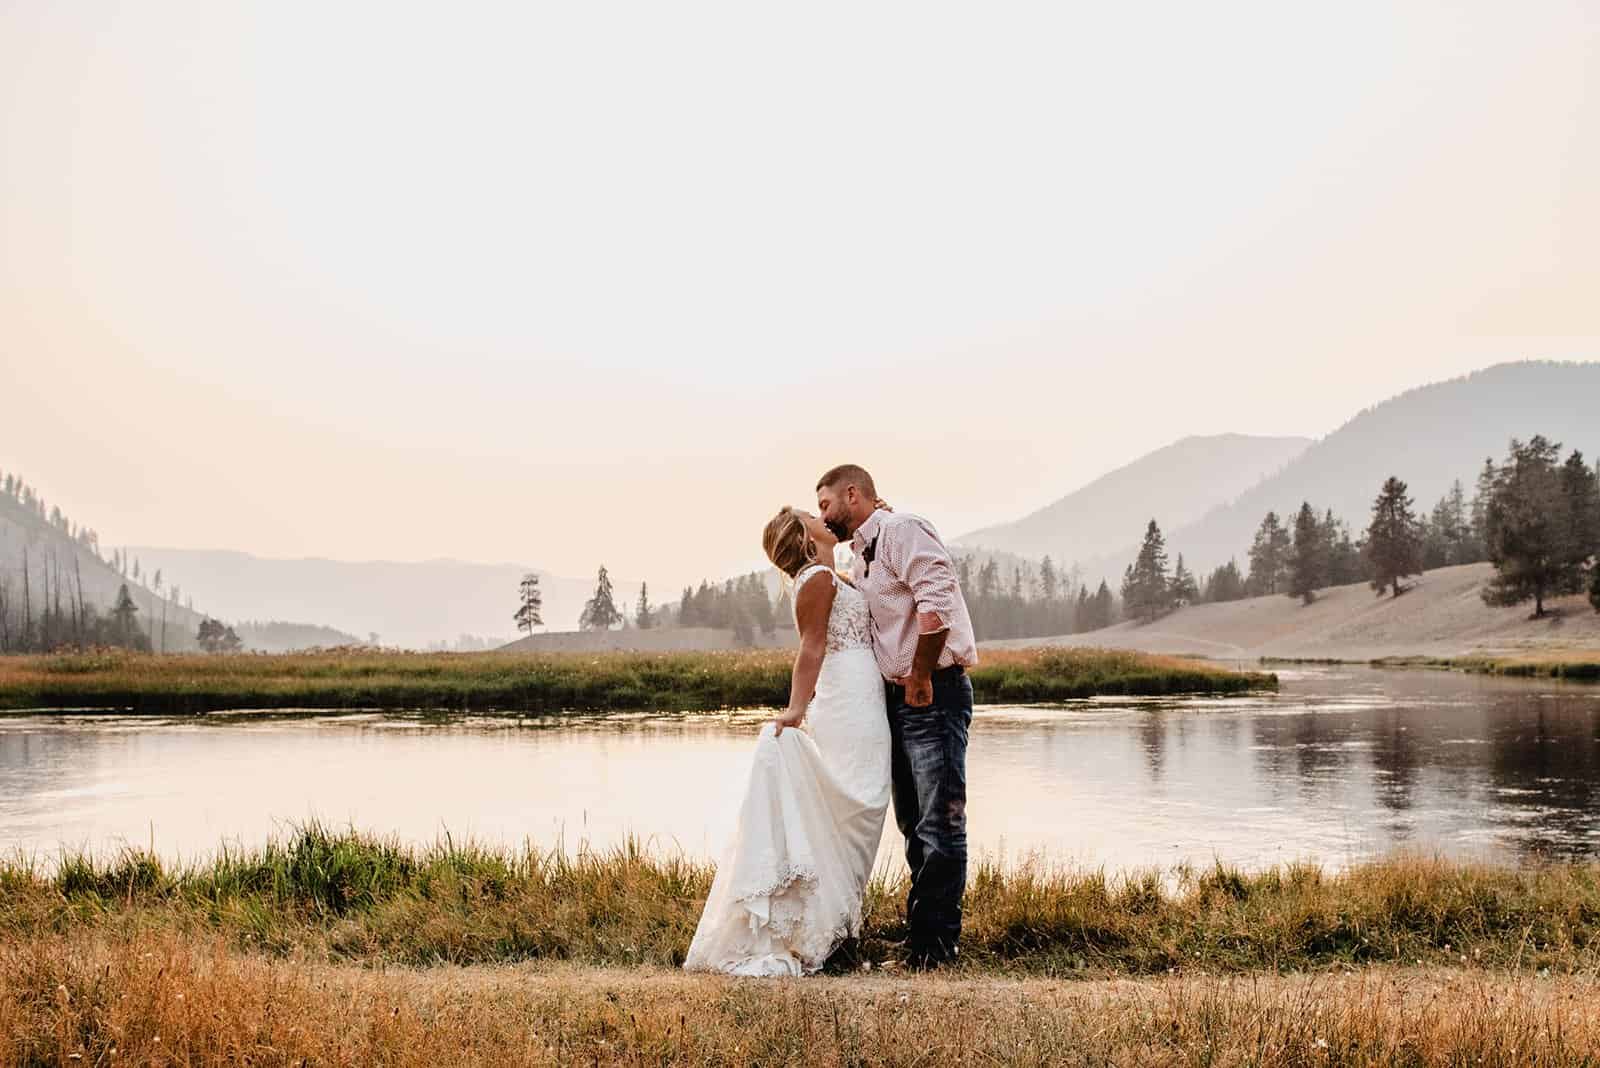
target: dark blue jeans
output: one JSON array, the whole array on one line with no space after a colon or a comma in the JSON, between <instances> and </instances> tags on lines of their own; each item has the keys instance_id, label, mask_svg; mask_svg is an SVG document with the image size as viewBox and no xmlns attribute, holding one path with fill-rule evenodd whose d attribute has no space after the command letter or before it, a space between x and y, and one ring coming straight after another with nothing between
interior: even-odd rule
<instances>
[{"instance_id":1,"label":"dark blue jeans","mask_svg":"<svg viewBox=\"0 0 1600 1068\"><path fill-rule=\"evenodd\" d=\"M892 739L892 796L897 824L906 840L906 857L912 879L907 901L907 950L911 955L947 959L955 954L960 933L967 864L965 762L973 704L972 682L958 665L933 672L933 705L924 707L907 706L903 686L885 684Z\"/></svg>"}]
</instances>

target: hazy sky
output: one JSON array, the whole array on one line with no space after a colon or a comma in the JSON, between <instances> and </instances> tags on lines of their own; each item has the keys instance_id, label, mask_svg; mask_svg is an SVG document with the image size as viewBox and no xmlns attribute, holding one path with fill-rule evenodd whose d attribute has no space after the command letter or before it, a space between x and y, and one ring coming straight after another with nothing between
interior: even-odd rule
<instances>
[{"instance_id":1,"label":"hazy sky","mask_svg":"<svg viewBox=\"0 0 1600 1068\"><path fill-rule=\"evenodd\" d=\"M1019 515L1134 457L1191 432L1327 433L1362 407L1408 387L1507 359L1600 357L1600 4L1589 3L1101 4L619 4L11 3L0 5L0 468L21 472L108 541L349 558L515 560L581 576L603 561L616 572L675 583L758 564L760 527L777 504L808 501L818 472L845 459L870 466L891 501L927 513L949 534Z\"/></svg>"}]
</instances>

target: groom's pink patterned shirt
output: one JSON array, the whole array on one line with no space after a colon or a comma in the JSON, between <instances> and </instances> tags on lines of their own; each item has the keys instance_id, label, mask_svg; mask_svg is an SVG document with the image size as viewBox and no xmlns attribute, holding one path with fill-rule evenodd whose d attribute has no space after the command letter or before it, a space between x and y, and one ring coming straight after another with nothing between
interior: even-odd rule
<instances>
[{"instance_id":1,"label":"groom's pink patterned shirt","mask_svg":"<svg viewBox=\"0 0 1600 1068\"><path fill-rule=\"evenodd\" d=\"M872 619L873 647L880 672L886 679L897 680L910 674L920 633L949 629L937 667L970 666L977 662L976 640L953 561L931 523L918 516L878 509L852 536L853 580L865 596Z\"/></svg>"}]
</instances>

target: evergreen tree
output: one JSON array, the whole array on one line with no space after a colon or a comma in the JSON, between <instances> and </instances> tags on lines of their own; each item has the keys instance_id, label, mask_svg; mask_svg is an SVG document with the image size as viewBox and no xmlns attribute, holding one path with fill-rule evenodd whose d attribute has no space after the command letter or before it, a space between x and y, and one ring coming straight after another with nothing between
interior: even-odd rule
<instances>
[{"instance_id":1,"label":"evergreen tree","mask_svg":"<svg viewBox=\"0 0 1600 1068\"><path fill-rule=\"evenodd\" d=\"M1492 457L1486 457L1484 464L1477 477L1474 496L1470 509L1470 524L1475 560L1487 560L1487 508L1493 495L1498 469Z\"/></svg>"},{"instance_id":2,"label":"evergreen tree","mask_svg":"<svg viewBox=\"0 0 1600 1068\"><path fill-rule=\"evenodd\" d=\"M1578 450L1574 450L1561 469L1561 483L1567 518L1567 540L1564 556L1580 573L1577 583L1578 590L1583 590L1584 578L1592 559L1600 549L1600 481L1595 470L1591 470Z\"/></svg>"},{"instance_id":3,"label":"evergreen tree","mask_svg":"<svg viewBox=\"0 0 1600 1068\"><path fill-rule=\"evenodd\" d=\"M138 610L129 592L127 585L123 582L120 586L112 612L119 644L128 644L134 640L137 635L135 616Z\"/></svg>"},{"instance_id":4,"label":"evergreen tree","mask_svg":"<svg viewBox=\"0 0 1600 1068\"><path fill-rule=\"evenodd\" d=\"M530 572L524 574L519 584L519 607L514 614L514 623L518 628L527 632L531 636L533 628L542 624L542 596L539 585L539 578L536 573Z\"/></svg>"},{"instance_id":5,"label":"evergreen tree","mask_svg":"<svg viewBox=\"0 0 1600 1068\"><path fill-rule=\"evenodd\" d=\"M1230 559L1228 563L1215 568L1207 580L1202 596L1203 601L1220 603L1238 600L1247 596L1246 584L1237 566L1236 561Z\"/></svg>"},{"instance_id":6,"label":"evergreen tree","mask_svg":"<svg viewBox=\"0 0 1600 1068\"><path fill-rule=\"evenodd\" d=\"M640 629L649 629L654 624L651 615L651 608L648 597L647 583L642 583L636 608L635 624Z\"/></svg>"},{"instance_id":7,"label":"evergreen tree","mask_svg":"<svg viewBox=\"0 0 1600 1068\"><path fill-rule=\"evenodd\" d=\"M1596 612L1600 612L1600 563L1591 568L1591 576L1589 592L1589 599Z\"/></svg>"},{"instance_id":8,"label":"evergreen tree","mask_svg":"<svg viewBox=\"0 0 1600 1068\"><path fill-rule=\"evenodd\" d=\"M784 588L780 593L775 612L775 627L782 627L786 632L795 628L793 603L788 589Z\"/></svg>"},{"instance_id":9,"label":"evergreen tree","mask_svg":"<svg viewBox=\"0 0 1600 1068\"><path fill-rule=\"evenodd\" d=\"M682 627L689 627L698 626L694 593L691 587L685 586L682 592L678 609L677 624Z\"/></svg>"},{"instance_id":10,"label":"evergreen tree","mask_svg":"<svg viewBox=\"0 0 1600 1068\"><path fill-rule=\"evenodd\" d=\"M1167 559L1164 539L1156 521L1152 518L1148 525L1138 557L1125 574L1123 592L1125 612L1130 616L1149 623L1171 607L1171 592L1167 571Z\"/></svg>"},{"instance_id":11,"label":"evergreen tree","mask_svg":"<svg viewBox=\"0 0 1600 1068\"><path fill-rule=\"evenodd\" d=\"M1279 593L1283 587L1289 560L1290 538L1288 531L1283 527L1275 511L1269 511L1258 528L1248 555L1250 570L1247 586L1249 594L1256 596Z\"/></svg>"},{"instance_id":12,"label":"evergreen tree","mask_svg":"<svg viewBox=\"0 0 1600 1068\"><path fill-rule=\"evenodd\" d=\"M1507 461L1498 468L1486 515L1486 540L1489 559L1496 567L1496 575L1481 592L1487 604L1511 605L1533 598L1536 618L1544 616L1544 598L1581 589L1582 565L1572 544L1573 523L1562 469L1558 464L1560 446L1536 434L1527 444L1512 439Z\"/></svg>"},{"instance_id":13,"label":"evergreen tree","mask_svg":"<svg viewBox=\"0 0 1600 1068\"><path fill-rule=\"evenodd\" d=\"M1404 482L1391 475L1384 483L1375 501L1366 539L1367 560L1372 588L1380 593L1387 587L1392 587L1394 596L1401 593L1400 580L1404 577L1421 573L1421 532Z\"/></svg>"},{"instance_id":14,"label":"evergreen tree","mask_svg":"<svg viewBox=\"0 0 1600 1068\"><path fill-rule=\"evenodd\" d=\"M1326 568L1326 584L1330 586L1341 586L1361 581L1364 576L1360 546L1352 542L1348 526L1343 521L1336 518L1330 508L1325 513L1321 526Z\"/></svg>"},{"instance_id":15,"label":"evergreen tree","mask_svg":"<svg viewBox=\"0 0 1600 1068\"><path fill-rule=\"evenodd\" d=\"M586 604L580 617L580 630L608 630L613 626L621 622L623 618L614 601L612 584L606 568L602 565L599 569L595 594Z\"/></svg>"},{"instance_id":16,"label":"evergreen tree","mask_svg":"<svg viewBox=\"0 0 1600 1068\"><path fill-rule=\"evenodd\" d=\"M766 585L760 575L752 574L750 578L750 610L755 628L768 637L773 636L776 632L777 623L772 602L768 594Z\"/></svg>"},{"instance_id":17,"label":"evergreen tree","mask_svg":"<svg viewBox=\"0 0 1600 1068\"><path fill-rule=\"evenodd\" d=\"M1303 603L1309 605L1315 598L1315 590L1326 582L1326 550L1324 544L1324 528L1308 501L1303 503L1295 519L1293 544L1291 554L1289 588L1285 591L1289 596L1301 598Z\"/></svg>"},{"instance_id":18,"label":"evergreen tree","mask_svg":"<svg viewBox=\"0 0 1600 1068\"><path fill-rule=\"evenodd\" d=\"M1103 578L1095 596L1092 611L1093 629L1102 629L1111 625L1115 617L1115 606L1113 594Z\"/></svg>"},{"instance_id":19,"label":"evergreen tree","mask_svg":"<svg viewBox=\"0 0 1600 1068\"><path fill-rule=\"evenodd\" d=\"M1183 556L1180 552L1177 559L1170 585L1170 597L1172 605L1195 604L1201 599L1196 581L1192 573L1188 571L1185 565Z\"/></svg>"}]
</instances>

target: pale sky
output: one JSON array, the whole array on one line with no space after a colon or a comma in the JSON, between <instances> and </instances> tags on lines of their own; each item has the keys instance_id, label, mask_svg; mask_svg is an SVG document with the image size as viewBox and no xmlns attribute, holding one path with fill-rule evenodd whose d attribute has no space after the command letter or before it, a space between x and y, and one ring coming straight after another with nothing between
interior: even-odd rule
<instances>
[{"instance_id":1,"label":"pale sky","mask_svg":"<svg viewBox=\"0 0 1600 1068\"><path fill-rule=\"evenodd\" d=\"M1186 433L1324 433L1391 393L1511 358L1600 358L1600 5L1579 3L1111 4L712 4L11 3L0 5L0 469L18 470L108 543L235 549L271 556L517 561L582 576L597 566L674 585L761 564L760 527L779 504L808 502L817 473L838 461L867 464L892 502L927 514L949 535L1019 515Z\"/></svg>"}]
</instances>

